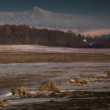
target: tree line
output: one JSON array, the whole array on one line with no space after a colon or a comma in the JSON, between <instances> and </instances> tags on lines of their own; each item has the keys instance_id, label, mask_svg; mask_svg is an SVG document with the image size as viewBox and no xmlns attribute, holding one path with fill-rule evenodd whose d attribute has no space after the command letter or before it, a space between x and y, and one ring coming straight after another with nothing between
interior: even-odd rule
<instances>
[{"instance_id":1,"label":"tree line","mask_svg":"<svg viewBox=\"0 0 110 110\"><path fill-rule=\"evenodd\" d=\"M68 47L81 48L109 48L110 46L110 39L104 39L100 37L96 37L92 38L93 37L89 36L85 38L85 36L78 34L78 35L70 31L66 32L64 32L56 30L40 29L38 29L34 27L30 27L26 25L3 25L1 26L0 27L0 45L37 45L54 46Z\"/></svg>"}]
</instances>

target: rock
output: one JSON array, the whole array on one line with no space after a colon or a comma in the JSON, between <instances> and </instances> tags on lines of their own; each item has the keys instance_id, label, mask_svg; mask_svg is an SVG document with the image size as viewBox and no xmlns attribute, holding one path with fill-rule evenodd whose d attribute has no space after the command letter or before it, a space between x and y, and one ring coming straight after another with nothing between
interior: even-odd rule
<instances>
[{"instance_id":1,"label":"rock","mask_svg":"<svg viewBox=\"0 0 110 110\"><path fill-rule=\"evenodd\" d=\"M97 79L106 79L110 78L110 71L106 71L104 75L100 76L96 76Z\"/></svg>"},{"instance_id":2,"label":"rock","mask_svg":"<svg viewBox=\"0 0 110 110\"><path fill-rule=\"evenodd\" d=\"M81 77L91 78L95 78L96 76L96 74L87 74L89 75L80 74Z\"/></svg>"},{"instance_id":3,"label":"rock","mask_svg":"<svg viewBox=\"0 0 110 110\"><path fill-rule=\"evenodd\" d=\"M79 75L82 77L86 77L86 75L82 74Z\"/></svg>"},{"instance_id":4,"label":"rock","mask_svg":"<svg viewBox=\"0 0 110 110\"><path fill-rule=\"evenodd\" d=\"M80 78L74 78L75 82L77 83L81 83L82 81L82 79Z\"/></svg>"},{"instance_id":5,"label":"rock","mask_svg":"<svg viewBox=\"0 0 110 110\"><path fill-rule=\"evenodd\" d=\"M41 87L38 89L41 91L48 91L59 92L59 90L57 86L58 84L58 82L52 81L45 81Z\"/></svg>"},{"instance_id":6,"label":"rock","mask_svg":"<svg viewBox=\"0 0 110 110\"><path fill-rule=\"evenodd\" d=\"M105 76L107 77L105 78L110 78L110 71L106 71Z\"/></svg>"},{"instance_id":7,"label":"rock","mask_svg":"<svg viewBox=\"0 0 110 110\"><path fill-rule=\"evenodd\" d=\"M73 79L77 82L75 83L81 83L82 84L83 82L83 85L85 81L80 78L75 78Z\"/></svg>"},{"instance_id":8,"label":"rock","mask_svg":"<svg viewBox=\"0 0 110 110\"><path fill-rule=\"evenodd\" d=\"M69 80L69 83L77 83L84 84L88 84L88 81L84 80L83 80L80 78L73 78Z\"/></svg>"},{"instance_id":9,"label":"rock","mask_svg":"<svg viewBox=\"0 0 110 110\"><path fill-rule=\"evenodd\" d=\"M0 99L0 107L4 107L4 104L2 99Z\"/></svg>"},{"instance_id":10,"label":"rock","mask_svg":"<svg viewBox=\"0 0 110 110\"><path fill-rule=\"evenodd\" d=\"M12 93L13 95L18 94L20 94L18 95L22 98L26 98L31 97L31 94L27 91L25 86L20 86L22 87L17 87L12 89Z\"/></svg>"},{"instance_id":11,"label":"rock","mask_svg":"<svg viewBox=\"0 0 110 110\"><path fill-rule=\"evenodd\" d=\"M83 80L80 78L72 78L67 82L72 83L79 83L84 84L88 84L88 81L84 80Z\"/></svg>"},{"instance_id":12,"label":"rock","mask_svg":"<svg viewBox=\"0 0 110 110\"><path fill-rule=\"evenodd\" d=\"M71 83L75 83L76 81L73 79L71 79L67 82Z\"/></svg>"},{"instance_id":13,"label":"rock","mask_svg":"<svg viewBox=\"0 0 110 110\"><path fill-rule=\"evenodd\" d=\"M107 77L105 76L96 76L97 79L107 79Z\"/></svg>"},{"instance_id":14,"label":"rock","mask_svg":"<svg viewBox=\"0 0 110 110\"><path fill-rule=\"evenodd\" d=\"M84 84L88 84L88 81L84 80L83 80L79 83Z\"/></svg>"}]
</instances>

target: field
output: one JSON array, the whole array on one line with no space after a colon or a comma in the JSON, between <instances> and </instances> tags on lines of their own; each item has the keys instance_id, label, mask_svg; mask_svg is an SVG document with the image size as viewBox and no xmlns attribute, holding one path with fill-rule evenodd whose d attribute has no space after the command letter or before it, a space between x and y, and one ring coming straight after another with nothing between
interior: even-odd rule
<instances>
[{"instance_id":1,"label":"field","mask_svg":"<svg viewBox=\"0 0 110 110\"><path fill-rule=\"evenodd\" d=\"M103 62L110 62L110 55L104 54L94 54L86 53L82 54L82 53L77 54L73 53L23 53L25 54L21 53L23 54L17 53L8 53L10 54L4 53L0 53L0 62L3 63L29 63L44 62L76 62L83 61L81 62L93 61L98 62L96 61Z\"/></svg>"},{"instance_id":2,"label":"field","mask_svg":"<svg viewBox=\"0 0 110 110\"><path fill-rule=\"evenodd\" d=\"M34 51L28 50L26 51L25 52L23 48L22 51L18 51L19 49L15 50L15 47L12 52L10 49L6 51L0 51L0 99L1 99L5 100L4 101L5 106L0 108L2 110L36 110L110 110L110 78L104 78L106 71L110 71L110 55L108 49L94 50L74 49L68 52L66 50L60 53L59 49L57 48L58 51L55 53L54 49L52 48L52 52L48 51L48 49L45 53L38 51L36 53L37 48L34 49ZM58 88L62 91L66 91L64 92L55 93L49 92L43 92L39 91L39 87L41 87L42 83L47 80L55 81L59 83ZM26 86L27 90L36 93L30 98L20 98L17 94L16 96L12 96L11 91L11 89L20 86ZM83 83L70 83L68 82L72 77L76 78L80 78L84 80L89 82L87 84ZM86 75L86 77L81 77L81 73L82 74ZM44 49L43 46L42 49Z\"/></svg>"}]
</instances>

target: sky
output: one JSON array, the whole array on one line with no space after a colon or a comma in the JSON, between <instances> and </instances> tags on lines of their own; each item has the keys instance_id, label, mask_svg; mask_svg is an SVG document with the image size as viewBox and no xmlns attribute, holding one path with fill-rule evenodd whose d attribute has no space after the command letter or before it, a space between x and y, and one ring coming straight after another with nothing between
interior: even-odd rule
<instances>
[{"instance_id":1,"label":"sky","mask_svg":"<svg viewBox=\"0 0 110 110\"><path fill-rule=\"evenodd\" d=\"M89 15L87 14L96 15L105 15L110 16L110 0L0 0L0 11L12 11L16 12L29 10L36 6L41 8L44 9L49 10L54 12L63 13L80 14L84 14Z\"/></svg>"}]
</instances>

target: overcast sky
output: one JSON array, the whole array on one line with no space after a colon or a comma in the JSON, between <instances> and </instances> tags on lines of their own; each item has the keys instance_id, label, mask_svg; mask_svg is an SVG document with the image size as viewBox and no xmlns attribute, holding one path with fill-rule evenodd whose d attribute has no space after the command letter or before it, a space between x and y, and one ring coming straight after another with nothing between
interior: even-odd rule
<instances>
[{"instance_id":1,"label":"overcast sky","mask_svg":"<svg viewBox=\"0 0 110 110\"><path fill-rule=\"evenodd\" d=\"M110 0L0 0L0 11L20 11L29 10L36 6L41 8L44 9L56 12L63 13L82 14L84 14L91 15L89 14L96 15L103 15L101 16L105 15L110 16Z\"/></svg>"}]
</instances>

